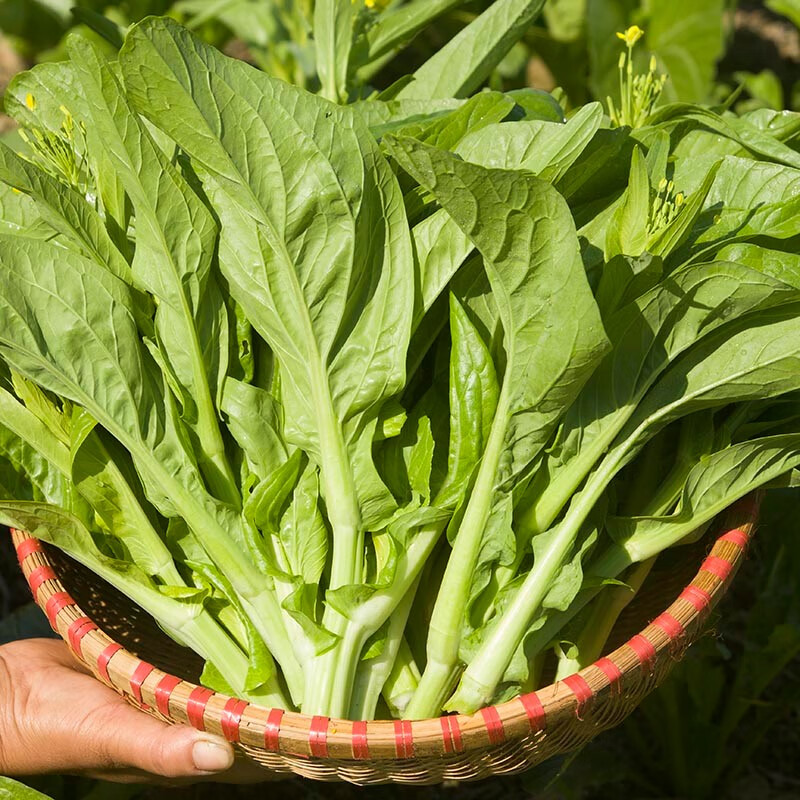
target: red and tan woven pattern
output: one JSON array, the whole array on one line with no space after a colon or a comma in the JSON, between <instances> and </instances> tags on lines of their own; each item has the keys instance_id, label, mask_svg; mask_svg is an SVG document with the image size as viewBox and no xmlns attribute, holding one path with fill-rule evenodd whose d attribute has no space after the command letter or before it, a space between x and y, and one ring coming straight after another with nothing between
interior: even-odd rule
<instances>
[{"instance_id":1,"label":"red and tan woven pattern","mask_svg":"<svg viewBox=\"0 0 800 800\"><path fill-rule=\"evenodd\" d=\"M195 683L199 665L195 656L171 642L140 610L74 562L22 532L12 532L19 560L37 602L75 654L102 680L145 711L170 722L184 723L224 736L249 757L276 773L294 773L321 780L345 780L361 784L386 782L433 783L448 779L466 780L522 770L556 754L570 751L623 720L660 681L702 630L704 621L727 587L742 559L757 517L758 501L752 496L728 513L722 530L692 581L682 589L660 591L657 572L617 625L617 631L640 630L614 650L584 670L557 683L470 716L452 715L430 720L358 722L267 709L205 689ZM630 627L638 614L638 626Z\"/></svg>"}]
</instances>

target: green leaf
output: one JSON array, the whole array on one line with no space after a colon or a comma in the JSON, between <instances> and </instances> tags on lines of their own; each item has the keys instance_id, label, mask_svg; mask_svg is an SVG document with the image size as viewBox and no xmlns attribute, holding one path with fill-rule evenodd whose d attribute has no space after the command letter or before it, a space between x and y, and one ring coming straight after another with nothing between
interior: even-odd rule
<instances>
[{"instance_id":1,"label":"green leaf","mask_svg":"<svg viewBox=\"0 0 800 800\"><path fill-rule=\"evenodd\" d=\"M668 3L647 0L644 4L646 19L645 24L647 48L655 54L661 70L670 76L664 91L667 99L691 102L702 102L707 99L715 76L717 63L723 54L725 46L725 0L674 0Z\"/></svg>"},{"instance_id":2,"label":"green leaf","mask_svg":"<svg viewBox=\"0 0 800 800\"><path fill-rule=\"evenodd\" d=\"M296 589L283 600L282 606L291 616L301 629L306 640L311 643L313 656L318 656L332 649L339 642L340 637L328 630L317 621L317 611L318 587L316 583L299 583Z\"/></svg>"},{"instance_id":3,"label":"green leaf","mask_svg":"<svg viewBox=\"0 0 800 800\"><path fill-rule=\"evenodd\" d=\"M691 233L689 242L676 258L686 258L686 247L695 253L716 249L723 244L758 236L787 239L800 233L800 170L728 156L723 161L706 196L702 211Z\"/></svg>"},{"instance_id":4,"label":"green leaf","mask_svg":"<svg viewBox=\"0 0 800 800\"><path fill-rule=\"evenodd\" d=\"M520 40L543 7L545 0L497 0L492 5L414 72L414 80L398 93L398 99L417 99L428 100L447 97L466 97L478 89L516 42Z\"/></svg>"},{"instance_id":5,"label":"green leaf","mask_svg":"<svg viewBox=\"0 0 800 800\"><path fill-rule=\"evenodd\" d=\"M472 577L485 538L483 533L493 511L540 453L560 416L578 393L607 348L607 340L581 264L577 237L565 202L551 186L528 173L486 169L410 139L390 137L384 143L398 163L437 200L481 252L498 307L504 333L505 371L494 420L475 483L454 543L454 553L448 563L431 624L437 635L428 640L429 665L408 713L425 717L442 705L458 655L460 630Z\"/></svg>"},{"instance_id":6,"label":"green leaf","mask_svg":"<svg viewBox=\"0 0 800 800\"><path fill-rule=\"evenodd\" d=\"M494 124L478 132L470 132L458 146L456 152L464 159L488 168L523 169L531 172L543 179L554 183L560 180L593 138L602 121L602 107L597 103L592 103L580 109L563 124L543 121L517 122L513 124Z\"/></svg>"},{"instance_id":7,"label":"green leaf","mask_svg":"<svg viewBox=\"0 0 800 800\"><path fill-rule=\"evenodd\" d=\"M643 561L665 548L676 544L710 521L719 513L750 492L786 473L800 465L800 435L790 435L767 437L731 446L702 459L688 475L676 514L664 517L608 518L608 531L622 547L633 563Z\"/></svg>"},{"instance_id":8,"label":"green leaf","mask_svg":"<svg viewBox=\"0 0 800 800\"><path fill-rule=\"evenodd\" d=\"M313 31L315 43L316 64L322 86L322 94L329 100L336 102L347 98L347 81L352 43L353 11L353 0L316 0L314 10Z\"/></svg>"},{"instance_id":9,"label":"green leaf","mask_svg":"<svg viewBox=\"0 0 800 800\"><path fill-rule=\"evenodd\" d=\"M773 250L754 244L741 243L729 245L721 249L716 256L720 259L742 264L755 270L769 275L782 282L800 290L800 255L779 250Z\"/></svg>"},{"instance_id":10,"label":"green leaf","mask_svg":"<svg viewBox=\"0 0 800 800\"><path fill-rule=\"evenodd\" d=\"M444 484L437 499L438 504L452 491L463 492L483 453L488 440L497 405L499 390L497 375L489 351L480 335L456 297L450 294L450 326L452 342L450 364L450 432L448 458L448 469Z\"/></svg>"},{"instance_id":11,"label":"green leaf","mask_svg":"<svg viewBox=\"0 0 800 800\"><path fill-rule=\"evenodd\" d=\"M514 101L507 96L497 92L481 92L468 100L459 108L433 120L400 127L392 132L402 136L410 136L430 145L452 150L468 136L499 124L510 115L515 106Z\"/></svg>"},{"instance_id":12,"label":"green leaf","mask_svg":"<svg viewBox=\"0 0 800 800\"><path fill-rule=\"evenodd\" d=\"M300 577L305 584L317 586L320 582L326 565L328 550L328 532L322 512L319 491L318 470L307 464L297 483L289 506L281 519L279 540L291 575Z\"/></svg>"},{"instance_id":13,"label":"green leaf","mask_svg":"<svg viewBox=\"0 0 800 800\"><path fill-rule=\"evenodd\" d=\"M466 0L412 0L404 5L389 9L380 15L367 33L368 50L366 57L367 63L379 58L409 42L414 36L436 19L462 4Z\"/></svg>"},{"instance_id":14,"label":"green leaf","mask_svg":"<svg viewBox=\"0 0 800 800\"><path fill-rule=\"evenodd\" d=\"M566 416L556 441L550 449L547 484L543 491L536 482L532 487L532 506L525 516L525 523L535 531L546 531L588 473L634 413L648 390L673 361L707 336L724 325L758 312L797 300L797 291L771 278L735 264L720 262L683 268L610 318L607 327L612 349Z\"/></svg>"},{"instance_id":15,"label":"green leaf","mask_svg":"<svg viewBox=\"0 0 800 800\"><path fill-rule=\"evenodd\" d=\"M282 410L280 405L270 393L258 387L227 377L224 383L220 409L226 417L228 429L246 456L250 470L261 480L287 460L289 454L282 435Z\"/></svg>"},{"instance_id":16,"label":"green leaf","mask_svg":"<svg viewBox=\"0 0 800 800\"><path fill-rule=\"evenodd\" d=\"M159 301L155 321L159 348L180 391L178 397L183 416L199 440L198 463L217 497L235 507L240 505L240 495L227 460L214 406L222 389L222 380L227 368L227 316L224 302L210 270L217 230L213 218L154 141L128 103L113 72L86 40L72 36L68 48L91 114L93 141L98 149L103 148L132 201L136 217L136 247L133 270L137 278Z\"/></svg>"},{"instance_id":17,"label":"green leaf","mask_svg":"<svg viewBox=\"0 0 800 800\"><path fill-rule=\"evenodd\" d=\"M201 541L208 554L241 595L254 624L283 665L294 660L281 623L277 603L263 584L263 576L249 559L241 520L232 510L209 495L189 451L169 396L153 364L141 348L128 287L106 270L76 254L47 243L0 237L0 260L5 278L0 283L0 308L9 321L0 332L0 353L17 371L49 390L82 406L128 450L143 481L148 498L166 516L182 516Z\"/></svg>"},{"instance_id":18,"label":"green leaf","mask_svg":"<svg viewBox=\"0 0 800 800\"><path fill-rule=\"evenodd\" d=\"M625 255L635 257L642 255L648 244L648 221L650 214L650 184L645 159L637 146L633 152L628 187L608 229L605 248L605 260L610 261L615 255Z\"/></svg>"}]
</instances>

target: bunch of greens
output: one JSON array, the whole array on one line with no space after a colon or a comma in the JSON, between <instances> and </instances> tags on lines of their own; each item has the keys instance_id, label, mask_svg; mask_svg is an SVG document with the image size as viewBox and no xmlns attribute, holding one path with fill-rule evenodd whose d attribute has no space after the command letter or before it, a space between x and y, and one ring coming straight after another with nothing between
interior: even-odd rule
<instances>
[{"instance_id":1,"label":"bunch of greens","mask_svg":"<svg viewBox=\"0 0 800 800\"><path fill-rule=\"evenodd\" d=\"M619 102L608 117L596 102L565 116L555 97L535 91L474 93L543 3L499 0L421 68L381 96L340 106L223 55L171 20L150 18L130 30L115 62L79 36L69 40L69 62L37 66L10 85L6 105L27 132L25 156L0 147L0 519L62 548L150 612L167 633L205 658L204 683L257 702L331 716L433 716L445 709L467 712L536 687L549 658L562 676L597 657L618 613L660 552L699 536L719 512L764 483L792 481L800 449L800 116L759 111L743 116L687 104L658 105L663 80L630 66L638 29L625 31ZM318 2L318 38L334 43L351 0ZM329 75L346 75L349 52L332 46Z\"/></svg>"}]
</instances>

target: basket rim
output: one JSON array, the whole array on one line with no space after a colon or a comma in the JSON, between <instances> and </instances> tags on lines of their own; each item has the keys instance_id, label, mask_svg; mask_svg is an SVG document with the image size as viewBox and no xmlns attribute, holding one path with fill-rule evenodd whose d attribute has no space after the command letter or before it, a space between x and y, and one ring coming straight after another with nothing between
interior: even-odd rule
<instances>
[{"instance_id":1,"label":"basket rim","mask_svg":"<svg viewBox=\"0 0 800 800\"><path fill-rule=\"evenodd\" d=\"M451 714L424 720L352 721L268 708L214 691L161 670L131 653L101 630L66 591L40 541L26 532L11 529L18 560L37 604L44 610L54 631L63 637L75 657L90 669L95 676L135 705L167 722L189 724L199 730L219 734L231 742L252 749L305 760L333 759L354 763L394 761L424 757L454 758L471 751L491 749L555 729L559 722L579 720L586 705L611 692L621 696L626 679L651 675L658 657L675 657L725 592L744 556L758 518L761 494L755 491L731 507L723 517L722 531L694 577L669 607L620 647L580 671L553 684L493 706L484 707L473 715Z\"/></svg>"}]
</instances>

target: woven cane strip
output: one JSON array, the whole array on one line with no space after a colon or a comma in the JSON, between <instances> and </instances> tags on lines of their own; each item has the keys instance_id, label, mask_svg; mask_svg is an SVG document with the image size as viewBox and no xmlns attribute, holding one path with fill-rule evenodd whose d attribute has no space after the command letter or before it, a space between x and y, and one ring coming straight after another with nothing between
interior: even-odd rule
<instances>
[{"instance_id":1,"label":"woven cane strip","mask_svg":"<svg viewBox=\"0 0 800 800\"><path fill-rule=\"evenodd\" d=\"M54 565L40 543L20 531L11 532L21 564L39 605L49 611L56 630L72 647L74 652L99 677L134 704L166 722L191 724L234 741L244 754L275 773L292 773L322 780L343 780L355 783L433 783L445 780L466 780L519 771L555 755L579 747L601 731L620 723L663 678L701 629L705 619L735 574L757 518L758 502L753 496L729 511L728 522L694 579L671 605L628 642L575 675L533 693L470 715L451 715L433 720L356 722L315 717L260 707L211 691L171 675L136 657L102 632L73 601L59 579L49 576Z\"/></svg>"}]
</instances>

